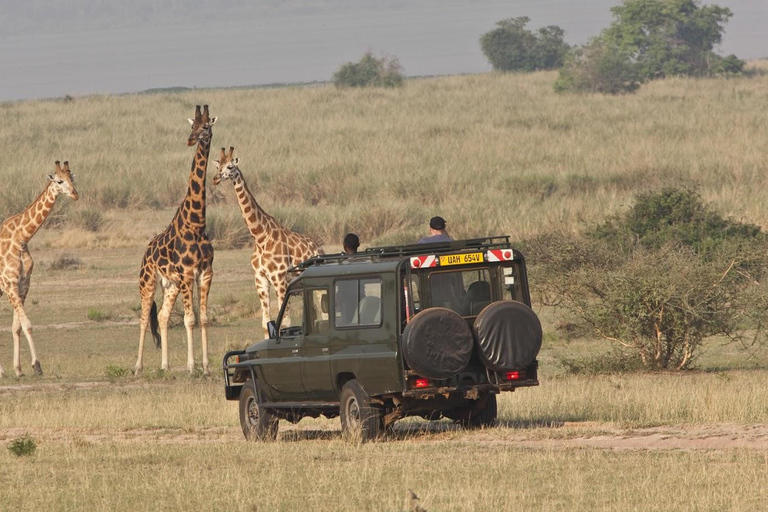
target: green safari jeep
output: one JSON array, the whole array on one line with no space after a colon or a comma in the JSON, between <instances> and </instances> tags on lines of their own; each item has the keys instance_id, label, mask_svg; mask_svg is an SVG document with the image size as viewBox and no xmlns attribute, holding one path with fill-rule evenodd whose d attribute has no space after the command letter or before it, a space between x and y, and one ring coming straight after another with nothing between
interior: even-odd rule
<instances>
[{"instance_id":1,"label":"green safari jeep","mask_svg":"<svg viewBox=\"0 0 768 512\"><path fill-rule=\"evenodd\" d=\"M239 400L240 423L246 439L270 440L276 438L280 418L294 423L305 417L340 417L343 434L365 439L374 438L400 418L415 415L430 419L446 417L468 426L492 426L497 419L496 394L538 384L536 359L542 342L541 324L531 308L524 256L511 246L507 236L413 245L371 248L355 255L321 255L308 260L291 270L298 273L290 284L276 322L268 322L270 338L224 356L223 364L227 400Z\"/></svg>"}]
</instances>

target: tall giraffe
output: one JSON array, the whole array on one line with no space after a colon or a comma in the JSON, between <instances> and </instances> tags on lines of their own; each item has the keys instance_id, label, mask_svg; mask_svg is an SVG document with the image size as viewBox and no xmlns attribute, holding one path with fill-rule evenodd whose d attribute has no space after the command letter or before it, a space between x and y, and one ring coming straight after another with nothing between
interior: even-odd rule
<instances>
[{"instance_id":1,"label":"tall giraffe","mask_svg":"<svg viewBox=\"0 0 768 512\"><path fill-rule=\"evenodd\" d=\"M48 176L49 182L41 194L22 212L5 220L0 227L0 295L5 292L14 310L12 333L14 344L14 369L17 377L22 375L20 357L20 334L22 330L29 344L33 370L38 376L43 374L33 341L30 322L24 310L24 304L30 285L30 279L33 267L33 261L27 247L28 243L49 215L59 194L66 194L74 200L78 200L78 194L74 186L74 174L70 172L68 160L61 166L60 161L55 161L55 173ZM0 364L0 378L6 375Z\"/></svg>"},{"instance_id":2,"label":"tall giraffe","mask_svg":"<svg viewBox=\"0 0 768 512\"><path fill-rule=\"evenodd\" d=\"M212 134L212 127L217 118L209 118L208 104L204 106L202 114L198 104L194 119L188 119L193 128L186 144L191 147L197 143L197 150L193 161L186 195L168 227L151 240L143 257L139 283L142 306L138 359L135 368L135 373L140 374L143 368L143 353L146 331L149 323L157 345L162 348L161 365L162 370L169 370L168 355L168 321L177 296L181 291L184 307L184 323L186 331L188 352L187 367L191 374L194 369L194 357L192 331L195 321L193 306L193 286L197 283L200 299L200 321L202 340L202 362L204 374L209 374L207 325L207 303L212 277L213 248L205 232L206 222L206 173ZM162 308L158 314L154 296L158 276L164 292Z\"/></svg>"},{"instance_id":3,"label":"tall giraffe","mask_svg":"<svg viewBox=\"0 0 768 512\"><path fill-rule=\"evenodd\" d=\"M287 285L287 272L288 268L323 252L319 245L309 236L294 232L280 224L259 205L250 191L238 167L239 159L233 157L234 147L230 147L229 154L222 147L220 160L213 163L219 172L213 178L214 186L227 179L232 181L242 215L249 231L254 240L254 246L251 262L255 277L255 285L261 302L263 330L267 336L267 324L270 318L270 284L275 288L278 303L282 304Z\"/></svg>"}]
</instances>

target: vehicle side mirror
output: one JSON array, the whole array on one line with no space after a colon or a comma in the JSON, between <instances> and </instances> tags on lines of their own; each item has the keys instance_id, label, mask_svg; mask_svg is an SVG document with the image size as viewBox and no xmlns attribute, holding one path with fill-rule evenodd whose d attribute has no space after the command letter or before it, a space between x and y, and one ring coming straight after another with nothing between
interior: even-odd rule
<instances>
[{"instance_id":1,"label":"vehicle side mirror","mask_svg":"<svg viewBox=\"0 0 768 512\"><path fill-rule=\"evenodd\" d=\"M277 328L275 322L270 320L267 325L268 334L270 339L277 339L278 335Z\"/></svg>"}]
</instances>

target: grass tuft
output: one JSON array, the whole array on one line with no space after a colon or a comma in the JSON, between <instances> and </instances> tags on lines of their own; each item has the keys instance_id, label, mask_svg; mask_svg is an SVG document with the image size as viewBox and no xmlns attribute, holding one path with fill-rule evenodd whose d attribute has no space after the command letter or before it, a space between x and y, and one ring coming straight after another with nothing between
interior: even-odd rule
<instances>
[{"instance_id":1,"label":"grass tuft","mask_svg":"<svg viewBox=\"0 0 768 512\"><path fill-rule=\"evenodd\" d=\"M28 433L11 441L8 446L8 450L14 455L18 457L29 456L33 455L37 448L37 442Z\"/></svg>"}]
</instances>

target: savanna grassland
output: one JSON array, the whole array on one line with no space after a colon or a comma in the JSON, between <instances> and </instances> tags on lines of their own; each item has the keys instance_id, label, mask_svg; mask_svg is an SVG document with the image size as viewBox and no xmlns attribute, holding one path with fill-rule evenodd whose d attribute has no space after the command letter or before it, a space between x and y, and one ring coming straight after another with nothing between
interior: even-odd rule
<instances>
[{"instance_id":1,"label":"savanna grassland","mask_svg":"<svg viewBox=\"0 0 768 512\"><path fill-rule=\"evenodd\" d=\"M588 375L571 372L566 361L601 354L606 346L596 339L564 340L557 333L558 312L537 306L546 333L541 355L540 387L501 396L498 428L466 432L447 422L403 421L384 441L358 445L342 442L337 420L305 420L293 427L283 422L277 444L246 443L239 432L236 403L224 400L221 376L185 373L185 343L178 313L170 334L171 373L158 372L160 353L148 349L143 377L131 376L138 342L138 269L146 242L165 227L184 193L193 150L185 145L194 104L208 103L215 117L213 148L234 146L247 182L264 207L286 225L324 240L328 250L336 250L345 231L357 231L365 246L414 240L423 234L427 218L439 212L456 238L508 232L517 241L548 230L579 231L630 205L636 193L668 185L690 185L721 213L768 227L768 203L765 106L768 95L768 67L753 63L750 78L677 80L649 83L633 96L558 96L552 92L553 73L451 77L408 81L402 90L337 90L331 87L211 90L164 94L93 97L1 104L0 217L19 211L39 193L56 159L70 160L81 198L76 204L62 197L50 222L29 244L36 266L27 303L45 376L0 380L0 509L5 510L224 510L405 510L406 489L414 490L427 510L756 510L768 500L768 355L709 340L695 372ZM247 246L228 182L210 190L209 220L217 249L211 298L211 359L215 368L225 351L259 339L261 329ZM38 442L34 456L16 457L4 447L26 433ZM0 337L0 363L12 375L10 334ZM11 310L0 298L0 327L11 325ZM24 371L31 374L26 348L22 341Z\"/></svg>"}]
</instances>

